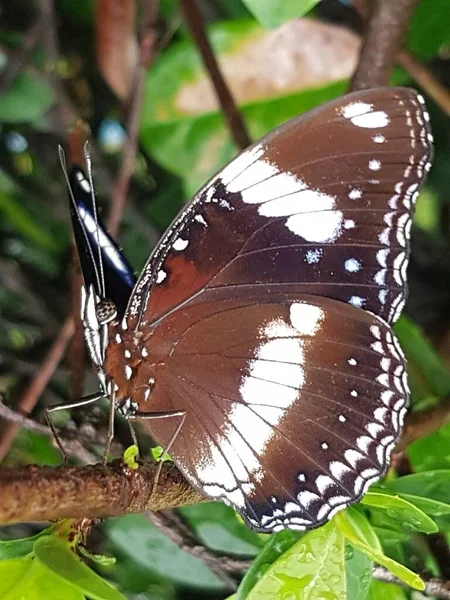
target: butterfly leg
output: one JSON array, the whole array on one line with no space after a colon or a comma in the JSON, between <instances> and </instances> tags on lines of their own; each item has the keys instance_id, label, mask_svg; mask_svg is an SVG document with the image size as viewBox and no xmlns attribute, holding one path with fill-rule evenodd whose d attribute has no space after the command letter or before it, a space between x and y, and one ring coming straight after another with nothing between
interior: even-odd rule
<instances>
[{"instance_id":1,"label":"butterfly leg","mask_svg":"<svg viewBox=\"0 0 450 600\"><path fill-rule=\"evenodd\" d=\"M114 437L114 429L115 407L115 395L113 391L110 403L109 412L109 417L108 430L103 457L103 464L106 466L111 447Z\"/></svg>"},{"instance_id":2,"label":"butterfly leg","mask_svg":"<svg viewBox=\"0 0 450 600\"><path fill-rule=\"evenodd\" d=\"M179 417L180 421L166 446L163 450L161 457L163 459L166 453L169 453L171 448L182 428L186 417L186 411L166 411L168 412L150 413L136 413L130 418L135 419L144 419L148 420L153 419L170 418ZM153 485L151 496L155 492L163 464L163 460L160 460Z\"/></svg>"},{"instance_id":3,"label":"butterfly leg","mask_svg":"<svg viewBox=\"0 0 450 600\"><path fill-rule=\"evenodd\" d=\"M50 406L45 409L45 414L47 423L51 430L56 443L62 455L64 462L67 462L67 455L59 436L50 416L52 414L61 410L69 410L75 408L83 407L96 402L104 396L102 392L97 392L97 393L84 397L75 402L67 403L62 403Z\"/></svg>"}]
</instances>

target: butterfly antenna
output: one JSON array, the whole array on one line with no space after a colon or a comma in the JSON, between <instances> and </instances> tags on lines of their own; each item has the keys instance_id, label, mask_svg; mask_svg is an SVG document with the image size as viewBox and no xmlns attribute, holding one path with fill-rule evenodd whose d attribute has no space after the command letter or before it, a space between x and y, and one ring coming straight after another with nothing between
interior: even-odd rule
<instances>
[{"instance_id":1,"label":"butterfly antenna","mask_svg":"<svg viewBox=\"0 0 450 600\"><path fill-rule=\"evenodd\" d=\"M66 160L65 152L61 145L58 146L58 151L61 165L66 182L69 193L69 195L73 208L75 211L86 241L86 245L89 250L89 253L91 257L91 261L94 269L98 287L99 291L101 288L101 279L99 274L96 262L94 259L93 250L86 232L84 223L79 211L78 205L77 205L69 178Z\"/></svg>"},{"instance_id":2,"label":"butterfly antenna","mask_svg":"<svg viewBox=\"0 0 450 600\"><path fill-rule=\"evenodd\" d=\"M96 231L98 253L98 257L100 272L100 285L101 295L104 299L106 294L104 271L100 241L100 234L98 220L98 215L95 194L92 173L92 165L90 147L89 142L86 140L84 147L84 153L86 164L89 183L91 191L91 196L94 216Z\"/></svg>"}]
</instances>

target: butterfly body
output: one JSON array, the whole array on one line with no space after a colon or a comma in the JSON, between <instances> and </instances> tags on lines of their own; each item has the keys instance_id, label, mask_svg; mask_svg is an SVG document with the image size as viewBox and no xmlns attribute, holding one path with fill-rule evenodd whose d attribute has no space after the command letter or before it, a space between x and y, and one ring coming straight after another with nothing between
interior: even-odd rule
<instances>
[{"instance_id":1,"label":"butterfly body","mask_svg":"<svg viewBox=\"0 0 450 600\"><path fill-rule=\"evenodd\" d=\"M401 429L408 401L405 360L391 328L404 306L412 208L431 160L431 136L423 99L410 89L384 88L350 94L291 121L249 148L212 178L176 218L150 257L135 285L122 275L122 290L116 317L103 324L94 360L100 370L105 393L114 398L118 409L128 418L143 417L142 426L169 452L186 478L206 495L235 507L254 530L269 532L284 528L305 529L320 525L345 506L360 499L370 484L384 474ZM85 281L91 305L111 295L92 278Z\"/></svg>"}]
</instances>

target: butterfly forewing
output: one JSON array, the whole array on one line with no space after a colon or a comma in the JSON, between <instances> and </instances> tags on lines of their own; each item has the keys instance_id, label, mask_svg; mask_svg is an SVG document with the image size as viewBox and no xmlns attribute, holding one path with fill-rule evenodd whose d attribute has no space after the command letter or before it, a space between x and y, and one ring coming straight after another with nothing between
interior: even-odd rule
<instances>
[{"instance_id":1,"label":"butterfly forewing","mask_svg":"<svg viewBox=\"0 0 450 600\"><path fill-rule=\"evenodd\" d=\"M186 411L186 421L171 448L171 455L188 480L211 497L223 500L237 509L251 526L261 531L273 531L288 526L301 529L315 526L325 521L338 509L359 499L370 483L380 477L389 461L389 455L400 429L407 401L404 359L390 329L380 318L331 299L297 295L254 296L239 300L223 291L221 298L214 294L169 315L154 330L146 359L133 364L135 375L128 384L127 395L137 401L141 412ZM162 420L142 421L158 443L166 447L177 426L177 421ZM152 389L147 401L143 400L147 389Z\"/></svg>"},{"instance_id":2,"label":"butterfly forewing","mask_svg":"<svg viewBox=\"0 0 450 600\"><path fill-rule=\"evenodd\" d=\"M315 294L337 299L380 315L389 323L396 320L404 304L412 208L421 183L430 164L431 140L423 99L411 90L393 88L363 91L346 96L293 120L264 138L225 167L199 193L174 222L142 272L128 306L127 325L134 329L156 321L192 296L208 288L264 285L269 290Z\"/></svg>"}]
</instances>

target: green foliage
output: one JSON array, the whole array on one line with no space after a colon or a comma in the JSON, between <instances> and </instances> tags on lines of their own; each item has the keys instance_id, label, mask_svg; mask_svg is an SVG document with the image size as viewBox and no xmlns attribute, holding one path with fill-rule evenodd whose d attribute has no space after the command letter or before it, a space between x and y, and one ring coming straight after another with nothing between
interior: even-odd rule
<instances>
[{"instance_id":1,"label":"green foliage","mask_svg":"<svg viewBox=\"0 0 450 600\"><path fill-rule=\"evenodd\" d=\"M54 103L54 96L50 87L35 76L24 73L17 77L12 87L0 96L0 122L7 123L31 123L42 117Z\"/></svg>"},{"instance_id":2,"label":"green foliage","mask_svg":"<svg viewBox=\"0 0 450 600\"><path fill-rule=\"evenodd\" d=\"M259 0L242 0L250 12L266 27L270 29L274 29L280 26L285 22L291 19L301 17L311 10L320 0L267 0L263 2Z\"/></svg>"},{"instance_id":3,"label":"green foliage","mask_svg":"<svg viewBox=\"0 0 450 600\"><path fill-rule=\"evenodd\" d=\"M125 600L124 596L87 566L77 555L66 540L46 530L35 537L11 542L6 541L0 542L0 575L0 597L4 600L15 600L22 598L29 600L83 600L87 597L92 600Z\"/></svg>"}]
</instances>

